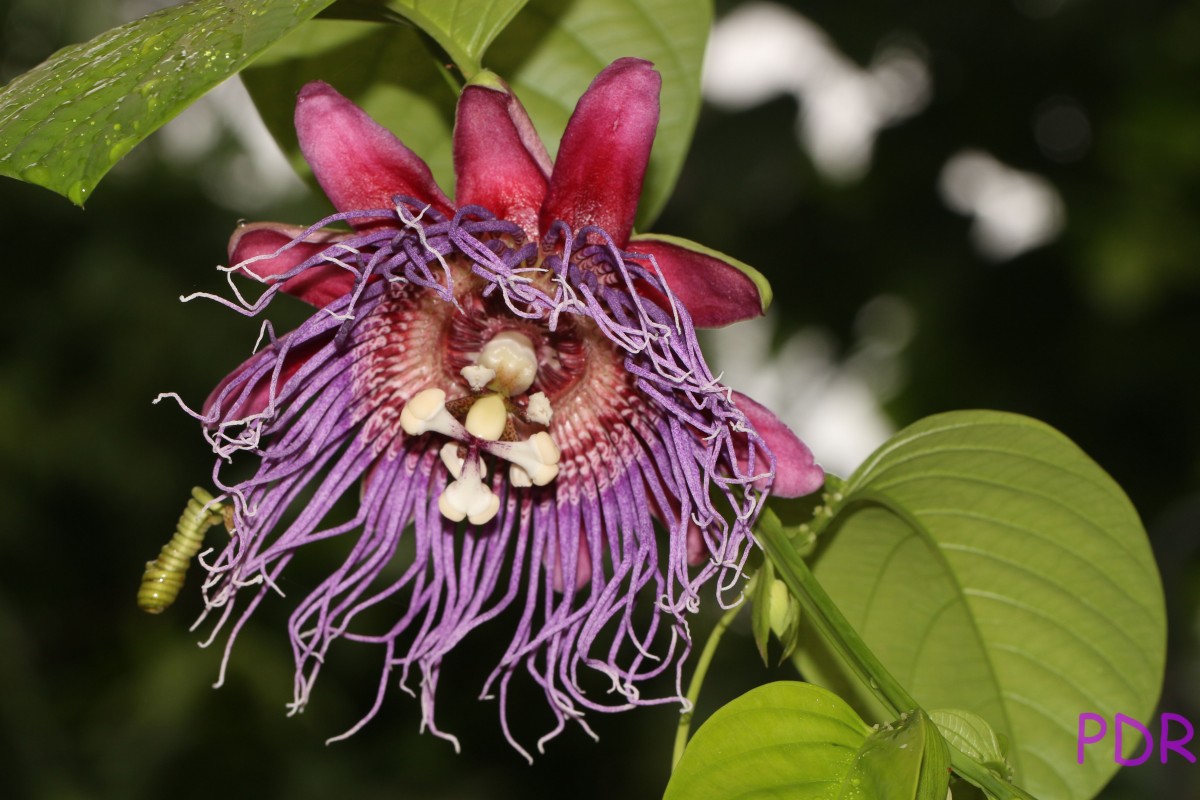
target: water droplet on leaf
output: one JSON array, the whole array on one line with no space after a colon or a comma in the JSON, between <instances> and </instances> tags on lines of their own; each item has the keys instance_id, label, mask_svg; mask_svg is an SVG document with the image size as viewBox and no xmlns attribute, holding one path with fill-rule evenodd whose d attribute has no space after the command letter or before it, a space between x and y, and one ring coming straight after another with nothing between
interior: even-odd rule
<instances>
[{"instance_id":1,"label":"water droplet on leaf","mask_svg":"<svg viewBox=\"0 0 1200 800\"><path fill-rule=\"evenodd\" d=\"M71 185L67 191L67 196L69 200L77 205L82 205L86 196L90 190L83 180L78 180Z\"/></svg>"},{"instance_id":2,"label":"water droplet on leaf","mask_svg":"<svg viewBox=\"0 0 1200 800\"><path fill-rule=\"evenodd\" d=\"M109 156L110 160L114 162L124 157L137 143L137 139L133 137L128 137L117 142L110 147Z\"/></svg>"}]
</instances>

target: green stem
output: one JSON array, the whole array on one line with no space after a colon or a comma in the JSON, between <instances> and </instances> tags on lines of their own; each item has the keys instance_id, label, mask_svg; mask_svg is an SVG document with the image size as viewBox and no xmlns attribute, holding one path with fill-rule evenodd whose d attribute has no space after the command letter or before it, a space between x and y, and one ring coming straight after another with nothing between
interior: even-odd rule
<instances>
[{"instance_id":1,"label":"green stem","mask_svg":"<svg viewBox=\"0 0 1200 800\"><path fill-rule=\"evenodd\" d=\"M800 604L803 612L812 623L825 642L831 646L858 677L882 703L892 716L917 707L916 702L867 647L814 576L804 561L795 551L774 514L768 510L763 513L756 532L759 542L781 578Z\"/></svg>"},{"instance_id":2,"label":"green stem","mask_svg":"<svg viewBox=\"0 0 1200 800\"><path fill-rule=\"evenodd\" d=\"M919 708L915 700L884 666L848 622L791 544L777 517L768 509L761 515L756 532L757 539L780 577L795 597L823 640L834 650L893 716ZM1001 779L981 764L950 746L952 766L959 775L998 800L1036 800L1031 795Z\"/></svg>"},{"instance_id":3,"label":"green stem","mask_svg":"<svg viewBox=\"0 0 1200 800\"><path fill-rule=\"evenodd\" d=\"M745 605L745 602L730 609L720 618L711 632L703 650L700 655L688 689L687 698L690 708L681 715L676 735L672 760L672 770L677 765L682 756L688 740L694 712L700 691L713 656L724 633Z\"/></svg>"}]
</instances>

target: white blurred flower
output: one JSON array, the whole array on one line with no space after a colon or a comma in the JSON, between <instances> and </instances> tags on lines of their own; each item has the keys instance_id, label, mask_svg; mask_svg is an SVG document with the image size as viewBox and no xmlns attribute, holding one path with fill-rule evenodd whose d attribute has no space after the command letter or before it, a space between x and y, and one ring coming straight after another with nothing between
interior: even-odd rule
<instances>
[{"instance_id":1,"label":"white blurred flower","mask_svg":"<svg viewBox=\"0 0 1200 800\"><path fill-rule=\"evenodd\" d=\"M702 84L705 98L720 107L732 110L748 109L781 95L793 95L800 105L796 134L821 173L831 180L845 182L860 178L869 168L874 142L880 130L919 112L929 102L930 86L928 67L915 48L896 45L883 48L867 69L860 68L840 53L825 33L800 14L776 3L753 2L739 7L717 23L709 42Z\"/></svg>"},{"instance_id":2,"label":"white blurred flower","mask_svg":"<svg viewBox=\"0 0 1200 800\"><path fill-rule=\"evenodd\" d=\"M970 234L977 251L994 262L1010 259L1028 250L1053 241L1063 228L1065 217L1064 204L1059 194L1047 180L1035 174L1016 170L1001 163L989 154L976 150L963 150L951 157L944 166L939 181L940 193L947 207L974 218Z\"/></svg>"}]
</instances>

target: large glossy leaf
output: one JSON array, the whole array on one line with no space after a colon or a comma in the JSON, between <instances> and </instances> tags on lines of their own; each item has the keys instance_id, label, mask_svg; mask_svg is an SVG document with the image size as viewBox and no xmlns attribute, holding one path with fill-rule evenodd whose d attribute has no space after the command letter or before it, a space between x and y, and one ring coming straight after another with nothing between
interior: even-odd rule
<instances>
[{"instance_id":1,"label":"large glossy leaf","mask_svg":"<svg viewBox=\"0 0 1200 800\"><path fill-rule=\"evenodd\" d=\"M254 66L243 73L243 79L269 129L302 172L306 169L299 154L293 119L296 92L308 81L319 79L328 82L396 134L428 163L440 185L448 192L454 191L451 139L456 93L433 61L415 29L403 26L332 20L318 20L305 25L270 50Z\"/></svg>"},{"instance_id":2,"label":"large glossy leaf","mask_svg":"<svg viewBox=\"0 0 1200 800\"><path fill-rule=\"evenodd\" d=\"M0 173L51 189L81 205L108 170L145 137L287 33L327 6L331 0L194 0L111 30L88 42L65 48L37 67L13 80L0 93Z\"/></svg>"},{"instance_id":3,"label":"large glossy leaf","mask_svg":"<svg viewBox=\"0 0 1200 800\"><path fill-rule=\"evenodd\" d=\"M721 708L697 731L673 773L663 800L748 800L785 797L791 800L943 800L946 792L948 758L946 748L934 725L919 712L873 732L849 705L838 696L815 685L796 682L779 682L756 688Z\"/></svg>"},{"instance_id":4,"label":"large glossy leaf","mask_svg":"<svg viewBox=\"0 0 1200 800\"><path fill-rule=\"evenodd\" d=\"M979 714L1008 742L1016 781L1037 796L1067 800L1092 797L1117 768L1110 758L1076 764L1075 741L1079 713L1147 717L1155 707L1163 676L1166 620L1160 582L1142 526L1130 502L1112 479L1066 437L1040 422L1008 413L953 412L928 418L900 432L874 454L844 486L842 502L813 570L847 617L888 668L925 708L951 707ZM815 658L808 644L800 667L821 682L849 685L827 656ZM856 687L861 708L875 714L863 688Z\"/></svg>"},{"instance_id":5,"label":"large glossy leaf","mask_svg":"<svg viewBox=\"0 0 1200 800\"><path fill-rule=\"evenodd\" d=\"M525 4L526 0L389 0L388 4L434 38L469 77L478 71L481 57L490 44Z\"/></svg>"},{"instance_id":6,"label":"large glossy leaf","mask_svg":"<svg viewBox=\"0 0 1200 800\"><path fill-rule=\"evenodd\" d=\"M700 105L700 71L712 17L712 0L607 0L601 2L550 0L532 0L496 40L484 60L486 65L511 83L528 110L552 155L578 98L602 68L621 56L634 56L653 61L663 77L661 117L637 220L638 227L647 229L659 213L673 189L689 147Z\"/></svg>"}]
</instances>

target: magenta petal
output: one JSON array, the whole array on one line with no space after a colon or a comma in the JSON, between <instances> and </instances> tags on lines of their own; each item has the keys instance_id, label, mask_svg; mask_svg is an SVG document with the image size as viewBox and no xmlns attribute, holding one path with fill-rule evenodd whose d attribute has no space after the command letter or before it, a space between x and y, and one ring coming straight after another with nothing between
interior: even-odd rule
<instances>
[{"instance_id":1,"label":"magenta petal","mask_svg":"<svg viewBox=\"0 0 1200 800\"><path fill-rule=\"evenodd\" d=\"M703 564L711 558L711 554L707 544L704 539L703 532L697 525L689 521L687 525L686 540L687 563L691 566L698 566Z\"/></svg>"},{"instance_id":2,"label":"magenta petal","mask_svg":"<svg viewBox=\"0 0 1200 800\"><path fill-rule=\"evenodd\" d=\"M233 396L224 398L223 403L222 414L230 414L230 404L236 403L236 417L245 419L261 412L269 406L271 395L271 376L270 372L257 380L250 388L245 397ZM274 358L273 351L282 345L282 339L253 355L227 376L215 387L206 399L202 413L209 414L229 385L239 378L247 371L256 368L263 358ZM277 390L283 387L307 362L318 348L310 346L302 346L289 350L277 380Z\"/></svg>"},{"instance_id":3,"label":"magenta petal","mask_svg":"<svg viewBox=\"0 0 1200 800\"><path fill-rule=\"evenodd\" d=\"M586 225L597 225L613 236L619 246L623 246L631 233L659 115L660 76L648 61L622 57L599 74L579 101L564 133L550 182L549 192L540 214L540 228L543 235L556 220L564 220L575 230Z\"/></svg>"},{"instance_id":4,"label":"magenta petal","mask_svg":"<svg viewBox=\"0 0 1200 800\"><path fill-rule=\"evenodd\" d=\"M227 387L248 370L253 368L260 360L266 357L266 350L253 355L219 382L206 399L202 407L202 413L206 415L211 412L218 399L225 391ZM251 389L249 398L243 403L247 410L246 416L261 412L267 405L269 394L269 383L260 383ZM221 408L222 413L227 412L228 408Z\"/></svg>"},{"instance_id":5,"label":"magenta petal","mask_svg":"<svg viewBox=\"0 0 1200 800\"><path fill-rule=\"evenodd\" d=\"M317 81L305 85L299 93L295 115L295 124L301 149L325 193L339 212L393 207L393 195L405 195L429 203L447 215L452 214L452 204L438 186L425 162L410 150L393 134L375 121L361 109L327 84ZM357 227L369 227L356 220Z\"/></svg>"},{"instance_id":6,"label":"magenta petal","mask_svg":"<svg viewBox=\"0 0 1200 800\"><path fill-rule=\"evenodd\" d=\"M259 279L284 274L339 240L347 238L348 233L329 230L318 231L305 240L279 252L303 232L304 228L274 223L258 223L239 227L232 236L228 248L230 265L238 265L252 258L259 258L238 271L245 273L251 272ZM353 287L354 275L345 269L331 265L323 265L307 269L302 273L285 281L281 290L316 307L323 307L333 300L348 294Z\"/></svg>"},{"instance_id":7,"label":"magenta petal","mask_svg":"<svg viewBox=\"0 0 1200 800\"><path fill-rule=\"evenodd\" d=\"M502 218L518 223L532 239L537 237L538 213L546 194L550 161L524 109L516 98L496 79L497 88L485 85L468 85L463 91L458 104L454 134L454 159L456 174L456 202L460 207L475 204L483 206Z\"/></svg>"},{"instance_id":8,"label":"magenta petal","mask_svg":"<svg viewBox=\"0 0 1200 800\"><path fill-rule=\"evenodd\" d=\"M815 462L810 450L774 413L745 395L733 391L735 405L746 415L757 432L764 440L776 459L776 472L771 494L782 497L797 497L809 494L820 488L824 482L824 472Z\"/></svg>"},{"instance_id":9,"label":"magenta petal","mask_svg":"<svg viewBox=\"0 0 1200 800\"><path fill-rule=\"evenodd\" d=\"M769 284L752 268L734 259L686 240L667 236L646 234L632 237L628 245L630 252L653 256L666 284L687 309L696 327L708 328L718 327L762 315L771 298ZM666 309L667 303L661 294L644 286L642 293Z\"/></svg>"},{"instance_id":10,"label":"magenta petal","mask_svg":"<svg viewBox=\"0 0 1200 800\"><path fill-rule=\"evenodd\" d=\"M575 589L580 590L590 582L592 574L592 563L586 533L581 530L579 537L576 568ZM549 549L545 554L545 565L552 575L552 584L555 592L561 593L565 590L564 569L565 553L553 553Z\"/></svg>"}]
</instances>

